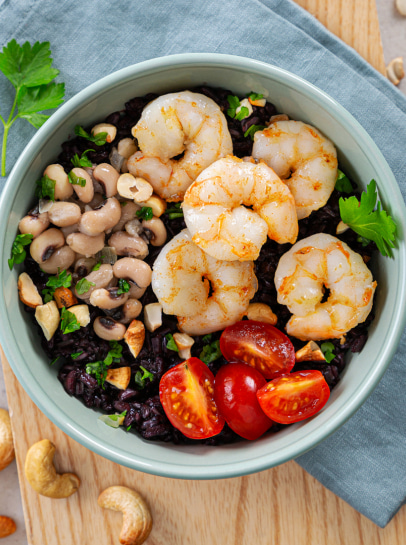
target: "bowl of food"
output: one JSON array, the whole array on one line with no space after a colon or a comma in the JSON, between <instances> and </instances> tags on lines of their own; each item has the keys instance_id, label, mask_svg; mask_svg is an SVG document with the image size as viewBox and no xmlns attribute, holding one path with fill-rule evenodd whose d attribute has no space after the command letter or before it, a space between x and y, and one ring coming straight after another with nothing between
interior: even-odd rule
<instances>
[{"instance_id":1,"label":"bowl of food","mask_svg":"<svg viewBox=\"0 0 406 545\"><path fill-rule=\"evenodd\" d=\"M93 451L120 464L148 473L177 478L204 479L230 477L256 472L287 461L312 448L342 425L370 395L391 361L405 324L405 245L403 240L405 209L396 180L376 145L350 114L326 94L295 75L261 62L227 55L185 54L151 60L120 70L89 86L63 105L34 136L15 165L1 197L2 311L0 318L1 344L16 376L36 405L63 431Z\"/></svg>"}]
</instances>

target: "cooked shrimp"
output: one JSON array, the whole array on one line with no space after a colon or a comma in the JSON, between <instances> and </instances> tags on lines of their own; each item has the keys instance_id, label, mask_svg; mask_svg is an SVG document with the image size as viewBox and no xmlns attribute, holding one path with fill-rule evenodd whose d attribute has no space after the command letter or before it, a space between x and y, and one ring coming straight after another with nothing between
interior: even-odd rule
<instances>
[{"instance_id":1,"label":"cooked shrimp","mask_svg":"<svg viewBox=\"0 0 406 545\"><path fill-rule=\"evenodd\" d=\"M287 120L272 123L268 128L255 133L252 156L256 159L262 159L280 176L292 192L296 204L298 220L310 215L312 211L320 208L326 204L334 188L337 175L337 161L336 150L332 143L313 127L298 121Z\"/></svg>"},{"instance_id":2,"label":"cooked shrimp","mask_svg":"<svg viewBox=\"0 0 406 545\"><path fill-rule=\"evenodd\" d=\"M278 302L287 306L293 314L286 327L287 333L302 340L322 340L340 337L358 324L365 321L372 307L374 293L377 283L373 280L372 275L360 255L351 250L344 242L328 234L320 233L299 241L281 258L275 273L275 283L278 294ZM322 302L326 287L329 292L327 300Z\"/></svg>"},{"instance_id":3,"label":"cooked shrimp","mask_svg":"<svg viewBox=\"0 0 406 545\"><path fill-rule=\"evenodd\" d=\"M242 261L255 260L258 256L261 248L268 237L280 243L295 242L298 232L298 225L294 200L288 188L264 162L258 164L246 162L231 155L217 161L203 171L185 194L183 208L186 224L193 237L193 241L208 254L216 258L229 261L238 260Z\"/></svg>"},{"instance_id":4,"label":"cooked shrimp","mask_svg":"<svg viewBox=\"0 0 406 545\"><path fill-rule=\"evenodd\" d=\"M185 91L161 96L145 106L140 120L132 129L133 136L137 139L140 150L130 157L127 164L130 174L146 178L160 196L171 201L180 201L188 187L205 168L218 159L232 153L232 142L225 117L218 106L212 99L200 94ZM173 158L183 153L183 157L177 160Z\"/></svg>"},{"instance_id":5,"label":"cooked shrimp","mask_svg":"<svg viewBox=\"0 0 406 545\"><path fill-rule=\"evenodd\" d=\"M202 335L223 329L241 319L248 308L249 302L257 290L257 281L252 262L240 263L234 263L218 260L208 255L192 242L192 238L188 230L184 229L164 246L154 264L152 278L152 288L166 314L172 314L177 316L180 331L193 335Z\"/></svg>"}]
</instances>

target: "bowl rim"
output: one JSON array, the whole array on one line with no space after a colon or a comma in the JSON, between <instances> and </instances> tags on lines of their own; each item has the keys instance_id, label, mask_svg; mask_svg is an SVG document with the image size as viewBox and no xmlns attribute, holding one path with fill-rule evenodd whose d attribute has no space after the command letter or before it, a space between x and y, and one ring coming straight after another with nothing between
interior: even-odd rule
<instances>
[{"instance_id":1,"label":"bowl rim","mask_svg":"<svg viewBox=\"0 0 406 545\"><path fill-rule=\"evenodd\" d=\"M39 383L27 381L23 374L24 361L6 312L0 313L0 336L1 344L12 369L21 385L35 404L61 430L87 448L112 461L143 472L166 477L188 479L210 479L234 477L254 473L278 465L294 458L313 448L335 431L351 417L373 391L386 370L395 352L406 322L406 286L399 281L398 290L398 305L394 310L394 327L386 344L380 352L380 364L375 367L358 389L355 395L340 412L324 424L322 434L317 428L300 440L299 444L289 445L273 453L271 461L269 454L228 464L218 464L204 467L204 474L199 474L201 466L152 461L141 457L135 459L126 455L117 447L107 446L56 406L41 392ZM323 91L302 78L283 69L254 59L224 54L184 53L147 60L121 69L100 79L86 87L62 105L36 133L24 149L9 176L0 198L0 217L8 218L11 211L8 204L13 202L19 187L15 182L20 179L28 160L33 158L36 150L40 148L49 133L54 131L79 107L103 93L140 76L145 76L167 69L186 67L229 68L270 77L279 82L319 101L323 107L330 110L350 124L355 136L362 139L367 154L373 156L388 176L387 180L404 213L397 218L402 233L406 232L406 211L401 193L393 173L377 146L362 126L344 107ZM405 248L399 244L398 258L405 269ZM0 252L4 255L4 222L0 229ZM3 292L1 303L6 308ZM3 273L0 268L0 280Z\"/></svg>"}]
</instances>

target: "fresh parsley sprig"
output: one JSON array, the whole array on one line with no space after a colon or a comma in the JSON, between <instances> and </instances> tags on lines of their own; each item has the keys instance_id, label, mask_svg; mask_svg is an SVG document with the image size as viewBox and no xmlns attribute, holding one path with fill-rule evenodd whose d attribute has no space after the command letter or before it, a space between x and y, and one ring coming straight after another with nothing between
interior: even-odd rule
<instances>
[{"instance_id":1,"label":"fresh parsley sprig","mask_svg":"<svg viewBox=\"0 0 406 545\"><path fill-rule=\"evenodd\" d=\"M227 115L232 118L235 118L236 114L236 110L240 105L240 101L238 97L232 95L228 95L227 98L228 104L229 102L230 107L227 111Z\"/></svg>"},{"instance_id":2,"label":"fresh parsley sprig","mask_svg":"<svg viewBox=\"0 0 406 545\"><path fill-rule=\"evenodd\" d=\"M141 209L136 211L136 215L139 219L150 220L153 218L153 212L152 208L147 206L143 206Z\"/></svg>"},{"instance_id":3,"label":"fresh parsley sprig","mask_svg":"<svg viewBox=\"0 0 406 545\"><path fill-rule=\"evenodd\" d=\"M63 102L65 89L63 83L51 83L60 72L51 67L53 61L50 55L49 42L31 44L26 41L21 47L14 38L5 46L0 54L0 69L16 90L14 101L7 122L0 114L0 120L3 124L4 128L2 148L1 171L2 176L6 176L6 149L9 130L17 119L25 119L37 129L51 116L39 112L56 108ZM14 114L17 107L17 114Z\"/></svg>"},{"instance_id":4,"label":"fresh parsley sprig","mask_svg":"<svg viewBox=\"0 0 406 545\"><path fill-rule=\"evenodd\" d=\"M94 282L89 281L85 278L82 278L82 279L78 281L75 287L77 294L82 295L87 292L90 288L96 285Z\"/></svg>"},{"instance_id":5,"label":"fresh parsley sprig","mask_svg":"<svg viewBox=\"0 0 406 545\"><path fill-rule=\"evenodd\" d=\"M74 132L76 136L82 137L91 142L92 142L98 146L102 146L106 143L108 134L107 132L101 132L95 135L91 134L88 133L84 128L79 125L75 125Z\"/></svg>"},{"instance_id":6,"label":"fresh parsley sprig","mask_svg":"<svg viewBox=\"0 0 406 545\"><path fill-rule=\"evenodd\" d=\"M205 346L204 345L203 349L200 354L200 358L206 365L216 360L222 356L222 354L220 350L220 342L221 341L217 340Z\"/></svg>"},{"instance_id":7,"label":"fresh parsley sprig","mask_svg":"<svg viewBox=\"0 0 406 545\"><path fill-rule=\"evenodd\" d=\"M29 234L20 234L16 236L11 249L11 256L8 262L8 264L11 271L15 264L19 264L23 262L26 256L26 252L24 248L25 246L30 245L33 239L33 235Z\"/></svg>"},{"instance_id":8,"label":"fresh parsley sprig","mask_svg":"<svg viewBox=\"0 0 406 545\"><path fill-rule=\"evenodd\" d=\"M353 192L354 190L350 180L349 179L341 170L337 169L337 176L335 185L335 189L340 192L349 194Z\"/></svg>"},{"instance_id":9,"label":"fresh parsley sprig","mask_svg":"<svg viewBox=\"0 0 406 545\"><path fill-rule=\"evenodd\" d=\"M395 247L394 244L396 232L396 224L392 218L381 208L381 204L379 201L375 210L378 197L375 180L371 180L367 187L366 192L362 192L360 201L354 196L347 198L340 197L339 202L340 215L343 222L363 238L374 241L382 255L391 257L392 253L391 249Z\"/></svg>"},{"instance_id":10,"label":"fresh parsley sprig","mask_svg":"<svg viewBox=\"0 0 406 545\"><path fill-rule=\"evenodd\" d=\"M71 161L74 167L78 167L83 168L87 167L91 168L92 164L91 160L87 157L88 152L93 152L96 150L92 149L87 149L81 154L80 158L78 154L75 154Z\"/></svg>"},{"instance_id":11,"label":"fresh parsley sprig","mask_svg":"<svg viewBox=\"0 0 406 545\"><path fill-rule=\"evenodd\" d=\"M174 339L172 334L168 333L165 337L167 342L166 343L166 348L173 351L178 352L179 352L179 349Z\"/></svg>"},{"instance_id":12,"label":"fresh parsley sprig","mask_svg":"<svg viewBox=\"0 0 406 545\"><path fill-rule=\"evenodd\" d=\"M61 287L70 288L72 281L72 275L65 270L61 270L56 276L50 276L46 284L48 287L41 291L44 296L44 303L47 303L53 299L53 296L56 289Z\"/></svg>"},{"instance_id":13,"label":"fresh parsley sprig","mask_svg":"<svg viewBox=\"0 0 406 545\"><path fill-rule=\"evenodd\" d=\"M63 334L68 334L80 329L81 326L77 319L76 315L68 310L64 307L62 307L61 314L61 319L60 328Z\"/></svg>"},{"instance_id":14,"label":"fresh parsley sprig","mask_svg":"<svg viewBox=\"0 0 406 545\"><path fill-rule=\"evenodd\" d=\"M48 197L51 201L55 201L55 191L56 181L51 179L45 174L42 178L36 181L36 185L35 196L40 199L46 198Z\"/></svg>"},{"instance_id":15,"label":"fresh parsley sprig","mask_svg":"<svg viewBox=\"0 0 406 545\"><path fill-rule=\"evenodd\" d=\"M90 375L94 375L98 383L103 389L105 388L104 383L107 376L107 370L109 366L113 363L119 363L121 359L122 355L122 346L116 341L109 341L110 349L106 357L103 361L99 361L86 364L86 373Z\"/></svg>"}]
</instances>

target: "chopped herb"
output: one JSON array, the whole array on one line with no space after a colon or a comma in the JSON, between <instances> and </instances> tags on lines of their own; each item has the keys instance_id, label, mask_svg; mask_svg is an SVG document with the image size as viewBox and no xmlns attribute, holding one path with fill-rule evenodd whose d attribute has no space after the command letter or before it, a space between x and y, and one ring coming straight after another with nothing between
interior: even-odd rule
<instances>
[{"instance_id":1,"label":"chopped herb","mask_svg":"<svg viewBox=\"0 0 406 545\"><path fill-rule=\"evenodd\" d=\"M121 278L118 283L119 287L118 292L117 290L117 295L122 295L120 294L127 293L130 289L130 285L125 279Z\"/></svg>"},{"instance_id":2,"label":"chopped herb","mask_svg":"<svg viewBox=\"0 0 406 545\"><path fill-rule=\"evenodd\" d=\"M44 302L46 303L52 300L54 293L56 289L61 287L70 288L72 281L72 275L68 274L67 270L62 270L64 271L58 272L57 276L50 276L46 284L48 287L41 291L44 296Z\"/></svg>"},{"instance_id":3,"label":"chopped herb","mask_svg":"<svg viewBox=\"0 0 406 545\"><path fill-rule=\"evenodd\" d=\"M205 344L206 343L210 342L212 338L212 334L210 333L211 334L207 334L203 336L202 340Z\"/></svg>"},{"instance_id":4,"label":"chopped herb","mask_svg":"<svg viewBox=\"0 0 406 545\"><path fill-rule=\"evenodd\" d=\"M98 383L103 389L105 388L104 384L107 374L107 368L113 363L119 363L121 359L122 355L122 346L116 341L109 341L110 349L106 357L103 361L99 361L92 363L88 363L86 366L86 373L95 375L96 379Z\"/></svg>"},{"instance_id":5,"label":"chopped herb","mask_svg":"<svg viewBox=\"0 0 406 545\"><path fill-rule=\"evenodd\" d=\"M254 134L258 131L264 130L267 127L263 125L257 125L253 124L255 125L251 125L244 134L244 137L250 136L253 141L254 139Z\"/></svg>"},{"instance_id":6,"label":"chopped herb","mask_svg":"<svg viewBox=\"0 0 406 545\"><path fill-rule=\"evenodd\" d=\"M120 345L118 341L109 341L110 349L107 356L104 361L107 365L109 365L113 362L115 363L119 363L122 357L122 350L123 348L121 344Z\"/></svg>"},{"instance_id":7,"label":"chopped herb","mask_svg":"<svg viewBox=\"0 0 406 545\"><path fill-rule=\"evenodd\" d=\"M227 115L233 119L236 115L236 110L240 105L240 101L237 96L229 95L227 97L230 107L227 111Z\"/></svg>"},{"instance_id":8,"label":"chopped herb","mask_svg":"<svg viewBox=\"0 0 406 545\"><path fill-rule=\"evenodd\" d=\"M55 189L56 181L51 179L45 174L41 179L36 182L36 186L35 196L41 199L48 197L51 201L55 201Z\"/></svg>"},{"instance_id":9,"label":"chopped herb","mask_svg":"<svg viewBox=\"0 0 406 545\"><path fill-rule=\"evenodd\" d=\"M49 365L52 366L60 359L60 356L55 357L52 361L51 361Z\"/></svg>"},{"instance_id":10,"label":"chopped herb","mask_svg":"<svg viewBox=\"0 0 406 545\"><path fill-rule=\"evenodd\" d=\"M85 138L98 146L101 146L105 144L107 140L108 133L106 132L102 132L95 135L87 133L88 132L84 130L84 128L79 125L76 125L74 129L75 135Z\"/></svg>"},{"instance_id":11,"label":"chopped herb","mask_svg":"<svg viewBox=\"0 0 406 545\"><path fill-rule=\"evenodd\" d=\"M240 121L250 116L248 108L246 106L242 106L239 112L235 114L235 119L240 120Z\"/></svg>"},{"instance_id":12,"label":"chopped herb","mask_svg":"<svg viewBox=\"0 0 406 545\"><path fill-rule=\"evenodd\" d=\"M110 427L114 428L118 428L123 422L127 413L127 410L124 410L121 414L103 415L102 415L97 418Z\"/></svg>"},{"instance_id":13,"label":"chopped herb","mask_svg":"<svg viewBox=\"0 0 406 545\"><path fill-rule=\"evenodd\" d=\"M129 425L126 429L127 433L132 427L132 425Z\"/></svg>"},{"instance_id":14,"label":"chopped herb","mask_svg":"<svg viewBox=\"0 0 406 545\"><path fill-rule=\"evenodd\" d=\"M16 90L14 102L7 120L0 116L0 120L4 126L1 168L1 175L6 176L6 148L9 129L18 118L25 119L37 129L51 116L39 112L56 108L63 102L64 94L64 83L51 83L60 72L51 67L53 61L50 55L49 42L31 44L27 41L21 47L14 38L5 46L0 54L0 69ZM19 112L14 116L15 107Z\"/></svg>"},{"instance_id":15,"label":"chopped herb","mask_svg":"<svg viewBox=\"0 0 406 545\"><path fill-rule=\"evenodd\" d=\"M339 202L340 213L342 221L358 234L366 239L374 241L383 256L392 256L391 248L395 248L394 244L396 229L396 224L391 217L381 207L381 203L378 202L376 211L374 210L378 196L376 189L376 184L375 180L371 180L367 187L367 192L362 192L360 201L354 196L347 198L340 197Z\"/></svg>"},{"instance_id":16,"label":"chopped herb","mask_svg":"<svg viewBox=\"0 0 406 545\"><path fill-rule=\"evenodd\" d=\"M87 156L88 153L92 151L92 152L96 151L93 149L86 149L79 158L78 154L75 154L71 161L75 168L76 167L83 167L81 168L88 167L92 167L92 163L88 157Z\"/></svg>"},{"instance_id":17,"label":"chopped herb","mask_svg":"<svg viewBox=\"0 0 406 545\"><path fill-rule=\"evenodd\" d=\"M205 346L204 346L202 351L200 354L200 358L206 365L218 359L218 358L222 356L222 354L220 350L220 342L221 341L217 340Z\"/></svg>"},{"instance_id":18,"label":"chopped herb","mask_svg":"<svg viewBox=\"0 0 406 545\"><path fill-rule=\"evenodd\" d=\"M74 361L75 360L82 354L83 354L83 351L78 351L80 352L73 353L72 352L71 357Z\"/></svg>"},{"instance_id":19,"label":"chopped herb","mask_svg":"<svg viewBox=\"0 0 406 545\"><path fill-rule=\"evenodd\" d=\"M334 351L335 347L332 342L326 342L321 344L321 349L325 357L327 363L330 363L335 357Z\"/></svg>"},{"instance_id":20,"label":"chopped herb","mask_svg":"<svg viewBox=\"0 0 406 545\"><path fill-rule=\"evenodd\" d=\"M253 101L256 101L261 99L264 98L263 94L255 93L256 92L252 92L246 96Z\"/></svg>"},{"instance_id":21,"label":"chopped herb","mask_svg":"<svg viewBox=\"0 0 406 545\"><path fill-rule=\"evenodd\" d=\"M353 192L353 188L351 183L349 179L342 171L338 169L337 174L336 182L335 185L335 189L343 193L351 193Z\"/></svg>"},{"instance_id":22,"label":"chopped herb","mask_svg":"<svg viewBox=\"0 0 406 545\"><path fill-rule=\"evenodd\" d=\"M181 207L181 203L175 203L172 207L166 210L165 213L169 215L168 216L170 220L178 218L183 217L183 211Z\"/></svg>"},{"instance_id":23,"label":"chopped herb","mask_svg":"<svg viewBox=\"0 0 406 545\"><path fill-rule=\"evenodd\" d=\"M61 323L60 327L61 331L65 334L71 333L75 331L80 329L80 325L75 314L66 309L66 307L62 307L61 316Z\"/></svg>"},{"instance_id":24,"label":"chopped herb","mask_svg":"<svg viewBox=\"0 0 406 545\"><path fill-rule=\"evenodd\" d=\"M99 261L92 269L92 271L96 271L99 270L102 263L102 261Z\"/></svg>"},{"instance_id":25,"label":"chopped herb","mask_svg":"<svg viewBox=\"0 0 406 545\"><path fill-rule=\"evenodd\" d=\"M142 374L140 370L139 369L136 373L134 379L136 384L139 389L143 389L146 385L146 381L148 378L151 383L154 379L154 375L143 367L144 366L140 366L140 368L143 372Z\"/></svg>"},{"instance_id":26,"label":"chopped herb","mask_svg":"<svg viewBox=\"0 0 406 545\"><path fill-rule=\"evenodd\" d=\"M167 341L166 346L168 349L174 351L179 352L179 350L178 346L177 346L172 334L168 333L165 337Z\"/></svg>"},{"instance_id":27,"label":"chopped herb","mask_svg":"<svg viewBox=\"0 0 406 545\"><path fill-rule=\"evenodd\" d=\"M33 234L18 234L13 242L11 250L11 256L9 260L8 259L8 264L11 271L15 264L19 264L23 262L26 256L26 252L24 249L24 247L32 243L33 238Z\"/></svg>"},{"instance_id":28,"label":"chopped herb","mask_svg":"<svg viewBox=\"0 0 406 545\"><path fill-rule=\"evenodd\" d=\"M75 287L78 294L81 295L85 293L92 287L96 285L94 282L89 282L86 278L82 278L82 279L78 281Z\"/></svg>"},{"instance_id":29,"label":"chopped herb","mask_svg":"<svg viewBox=\"0 0 406 545\"><path fill-rule=\"evenodd\" d=\"M357 242L359 242L363 247L367 247L371 242L372 241L360 236L357 237Z\"/></svg>"},{"instance_id":30,"label":"chopped herb","mask_svg":"<svg viewBox=\"0 0 406 545\"><path fill-rule=\"evenodd\" d=\"M123 207L127 205L128 204L127 201L120 201L120 205Z\"/></svg>"},{"instance_id":31,"label":"chopped herb","mask_svg":"<svg viewBox=\"0 0 406 545\"><path fill-rule=\"evenodd\" d=\"M147 206L143 206L140 210L137 210L136 214L138 218L147 220L151 220L153 217L153 212L152 208Z\"/></svg>"},{"instance_id":32,"label":"chopped herb","mask_svg":"<svg viewBox=\"0 0 406 545\"><path fill-rule=\"evenodd\" d=\"M71 183L73 185L78 185L81 187L85 187L86 185L86 179L78 176L72 171L69 172L68 177L69 183Z\"/></svg>"}]
</instances>

